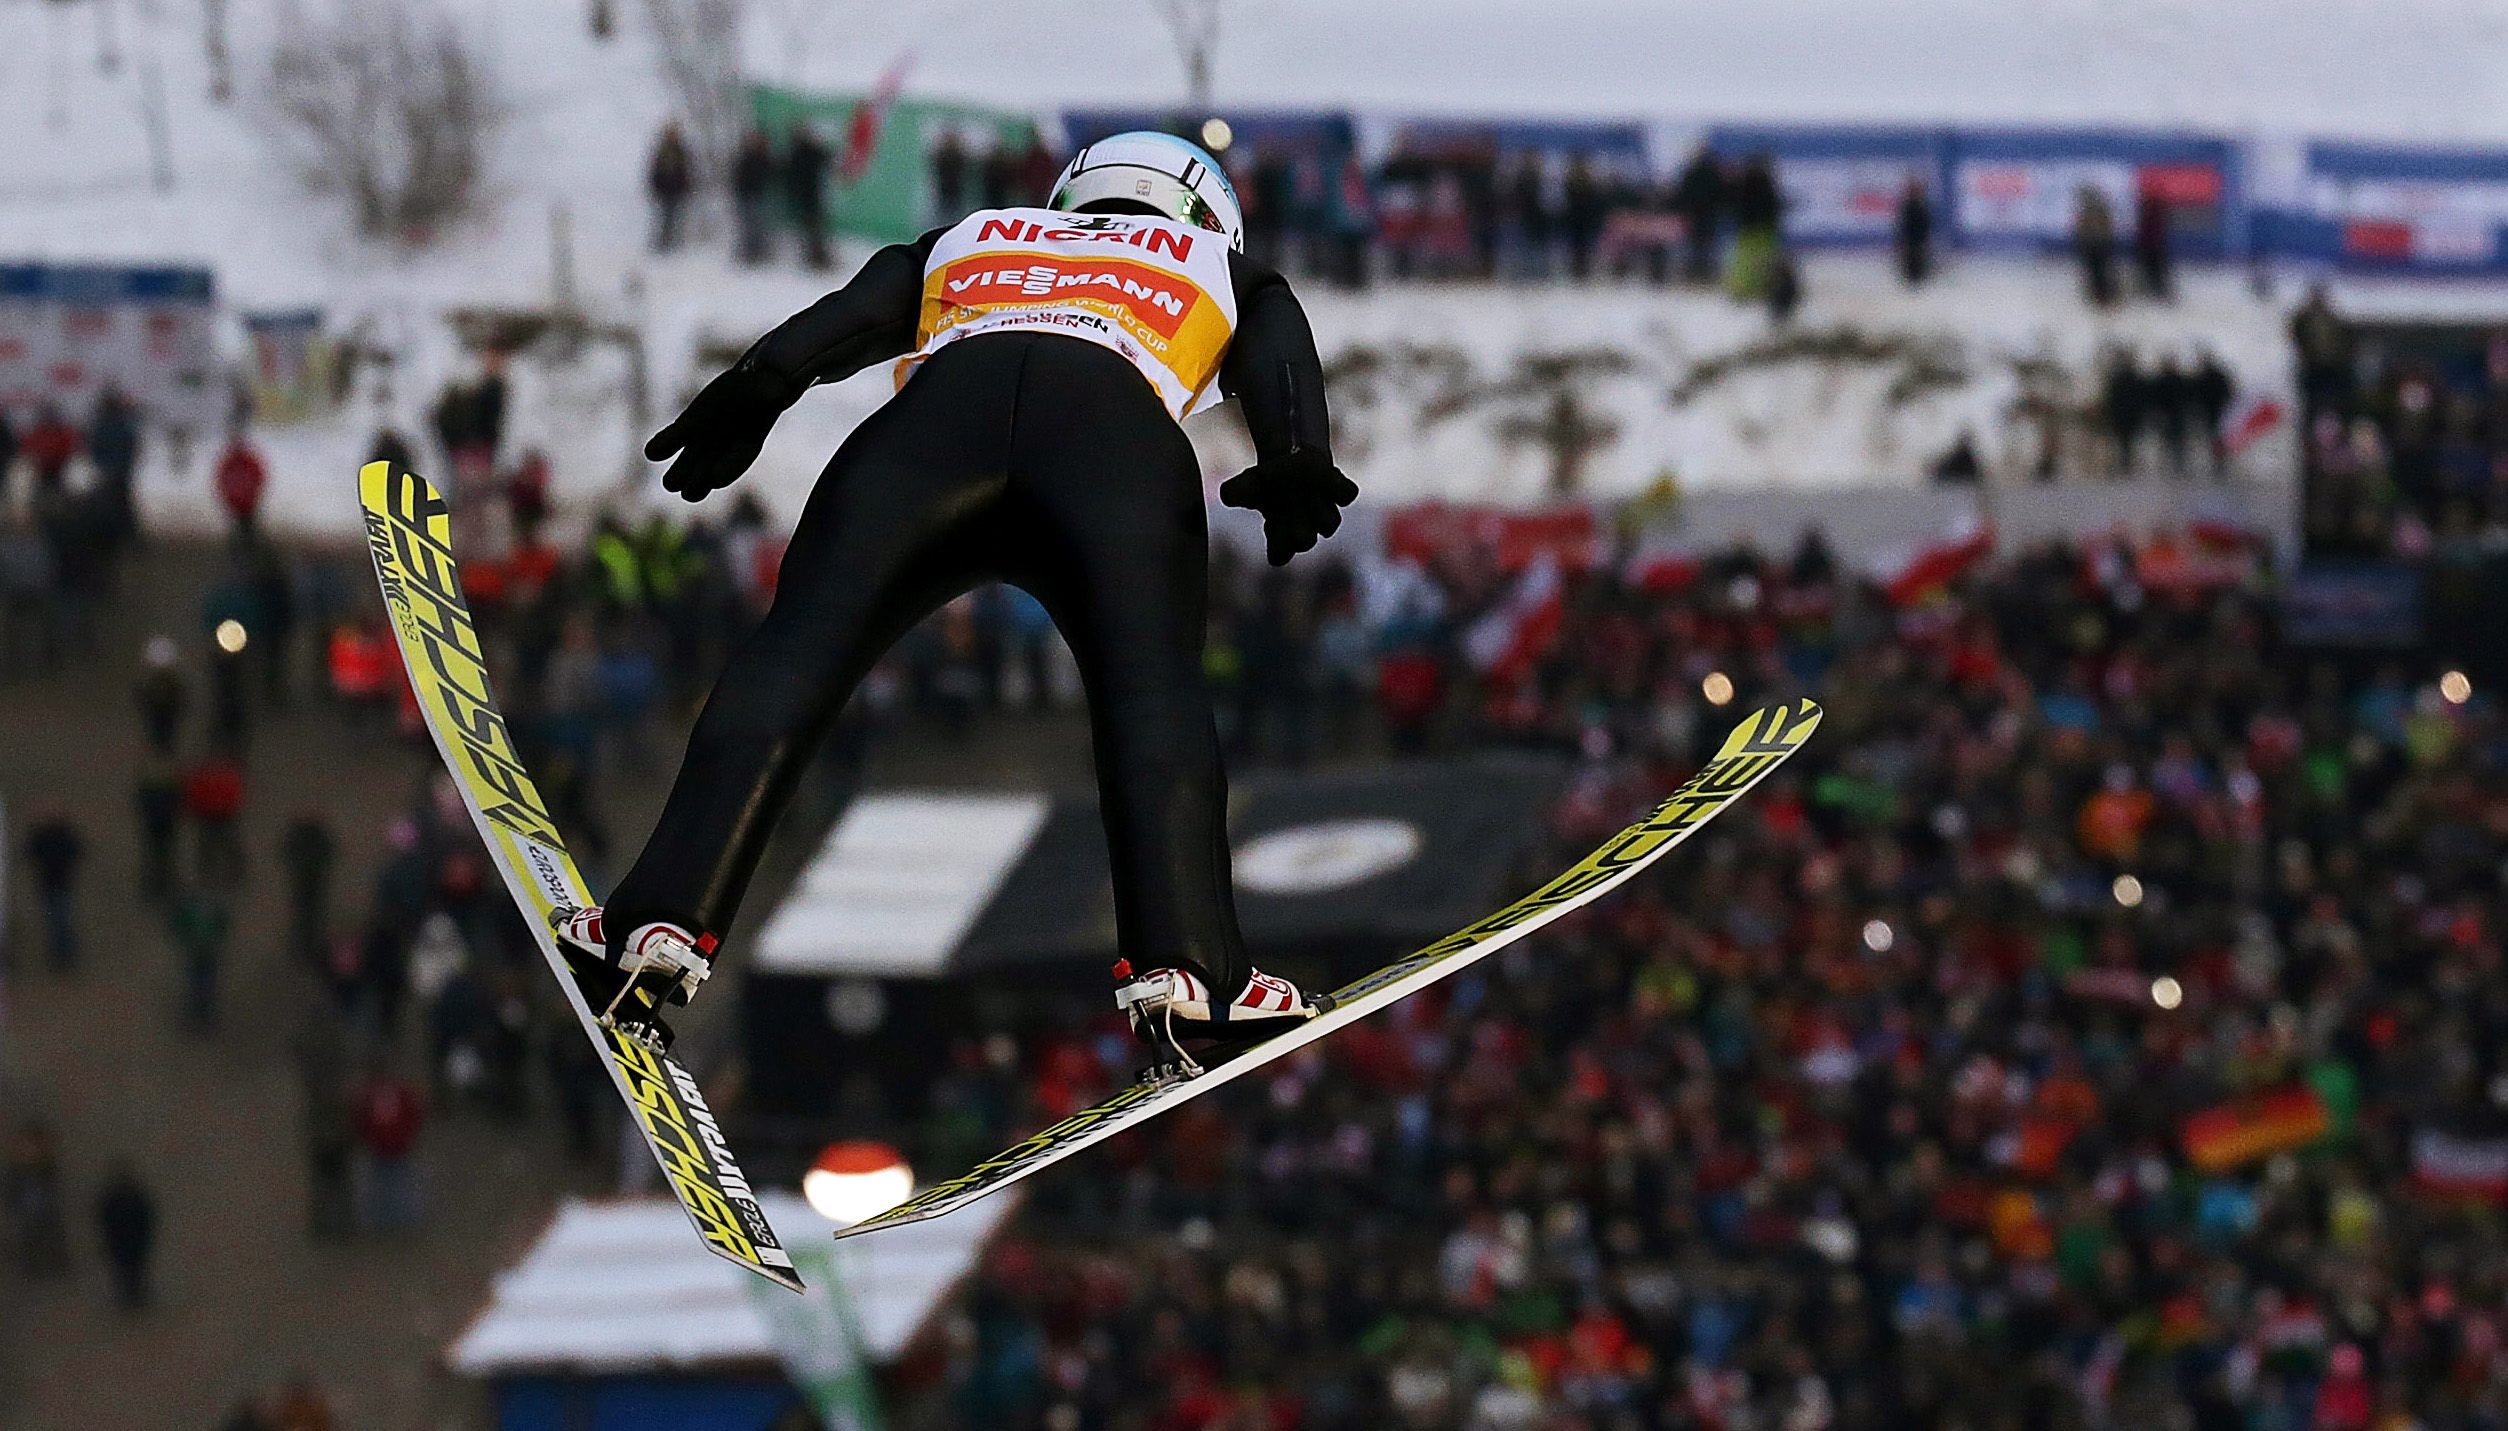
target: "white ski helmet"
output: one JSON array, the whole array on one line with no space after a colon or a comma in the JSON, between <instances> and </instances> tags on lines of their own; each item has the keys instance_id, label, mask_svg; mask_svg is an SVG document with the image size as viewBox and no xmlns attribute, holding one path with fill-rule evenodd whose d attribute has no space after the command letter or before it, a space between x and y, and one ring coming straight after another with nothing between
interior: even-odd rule
<instances>
[{"instance_id":1,"label":"white ski helmet","mask_svg":"<svg viewBox=\"0 0 2508 1431\"><path fill-rule=\"evenodd\" d=\"M1155 131L1129 131L1082 147L1055 181L1047 207L1070 213L1093 204L1115 200L1138 204L1183 223L1223 234L1232 249L1243 250L1243 213L1236 193L1217 160L1201 147L1179 137Z\"/></svg>"}]
</instances>

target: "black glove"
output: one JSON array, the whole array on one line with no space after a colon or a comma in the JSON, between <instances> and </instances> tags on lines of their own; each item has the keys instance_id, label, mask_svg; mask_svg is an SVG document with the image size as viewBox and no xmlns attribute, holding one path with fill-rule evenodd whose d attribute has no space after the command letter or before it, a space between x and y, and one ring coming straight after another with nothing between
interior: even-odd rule
<instances>
[{"instance_id":1,"label":"black glove","mask_svg":"<svg viewBox=\"0 0 2508 1431\"><path fill-rule=\"evenodd\" d=\"M737 480L756 459L774 422L800 394L801 386L767 369L753 354L711 380L675 419L650 438L644 449L647 460L660 461L678 456L663 478L663 487L693 503Z\"/></svg>"},{"instance_id":2,"label":"black glove","mask_svg":"<svg viewBox=\"0 0 2508 1431\"><path fill-rule=\"evenodd\" d=\"M1259 512L1264 517L1268 561L1278 567L1339 530L1342 508L1357 498L1358 487L1327 458L1307 449L1295 449L1286 454L1260 461L1223 483L1218 492L1223 505Z\"/></svg>"}]
</instances>

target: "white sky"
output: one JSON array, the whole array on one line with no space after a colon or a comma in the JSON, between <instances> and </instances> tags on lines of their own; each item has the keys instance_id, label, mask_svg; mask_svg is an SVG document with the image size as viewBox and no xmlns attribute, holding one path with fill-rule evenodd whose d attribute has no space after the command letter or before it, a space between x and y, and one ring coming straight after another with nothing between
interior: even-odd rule
<instances>
[{"instance_id":1,"label":"white sky","mask_svg":"<svg viewBox=\"0 0 2508 1431\"><path fill-rule=\"evenodd\" d=\"M1221 103L1693 119L1880 119L2168 124L2390 138L2508 140L2508 0L1226 0L1215 85ZM857 88L911 50L911 89L1020 104L1181 98L1181 68L1148 0L752 0L751 61L759 77Z\"/></svg>"}]
</instances>

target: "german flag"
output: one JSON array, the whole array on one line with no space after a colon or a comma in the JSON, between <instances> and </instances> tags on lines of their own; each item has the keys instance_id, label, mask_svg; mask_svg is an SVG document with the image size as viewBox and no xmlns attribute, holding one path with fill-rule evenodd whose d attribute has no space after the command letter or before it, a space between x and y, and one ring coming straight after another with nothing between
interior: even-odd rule
<instances>
[{"instance_id":1,"label":"german flag","mask_svg":"<svg viewBox=\"0 0 2508 1431\"><path fill-rule=\"evenodd\" d=\"M2312 1143L2327 1134L2331 1126L2330 1110L2316 1090L2306 1085L2293 1085L2199 1112L2186 1119L2182 1132L2185 1154L2198 1170L2219 1172L2264 1159L2276 1153Z\"/></svg>"}]
</instances>

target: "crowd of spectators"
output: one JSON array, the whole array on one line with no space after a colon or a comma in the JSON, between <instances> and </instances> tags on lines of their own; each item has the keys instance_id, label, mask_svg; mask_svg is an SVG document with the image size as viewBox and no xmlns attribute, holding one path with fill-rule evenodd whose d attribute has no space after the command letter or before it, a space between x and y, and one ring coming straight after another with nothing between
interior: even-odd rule
<instances>
[{"instance_id":1,"label":"crowd of spectators","mask_svg":"<svg viewBox=\"0 0 2508 1431\"><path fill-rule=\"evenodd\" d=\"M2312 553L2415 558L2449 546L2488 550L2508 531L2508 334L2480 328L2364 324L2345 317L2321 287L2293 314L2290 325L2301 409L2303 530Z\"/></svg>"},{"instance_id":2,"label":"crowd of spectators","mask_svg":"<svg viewBox=\"0 0 2508 1431\"><path fill-rule=\"evenodd\" d=\"M1794 555L1606 568L1571 582L1561 637L1520 678L1494 681L1464 655L1462 636L1508 582L1467 555L1388 608L1346 572L1260 576L1223 612L1219 670L1273 644L1317 693L1344 690L1350 741L1388 745L1424 709L1423 748L1532 743L1576 761L1538 877L1600 840L1695 767L1731 716L1774 696L1817 693L1830 716L1806 758L1657 875L1486 964L1036 1187L1026 1217L991 1253L950 1348L948 1393L968 1424L1067 1427L2486 1427L2508 1425L2508 1246L2495 1211L2508 1152L2499 905L2508 724L2460 674L2339 663L2282 647L2255 553L2048 547L2014 554L1928 597L1855 579L1813 542ZM916 1162L947 1163L1119 1084L1138 1056L1110 1018L1077 1007L1020 1041L970 1028L901 1132ZM1285 639L1265 610L1319 613ZM1358 619L1336 664L1335 612Z\"/></svg>"}]
</instances>

